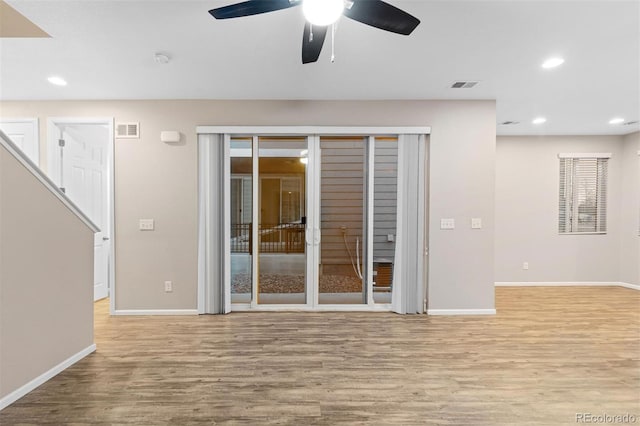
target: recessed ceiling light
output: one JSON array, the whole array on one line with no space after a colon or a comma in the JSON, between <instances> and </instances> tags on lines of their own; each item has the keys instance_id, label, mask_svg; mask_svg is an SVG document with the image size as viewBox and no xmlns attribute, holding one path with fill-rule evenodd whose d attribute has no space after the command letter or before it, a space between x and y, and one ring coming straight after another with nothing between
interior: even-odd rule
<instances>
[{"instance_id":1,"label":"recessed ceiling light","mask_svg":"<svg viewBox=\"0 0 640 426\"><path fill-rule=\"evenodd\" d=\"M609 124L615 125L616 124L620 124L624 123L625 120L622 118L614 118L609 121Z\"/></svg>"},{"instance_id":2,"label":"recessed ceiling light","mask_svg":"<svg viewBox=\"0 0 640 426\"><path fill-rule=\"evenodd\" d=\"M168 55L161 53L157 53L154 55L154 59L156 63L162 64L166 64L170 62L170 58Z\"/></svg>"},{"instance_id":3,"label":"recessed ceiling light","mask_svg":"<svg viewBox=\"0 0 640 426\"><path fill-rule=\"evenodd\" d=\"M548 69L557 67L561 65L565 62L563 58L558 57L554 57L546 60L542 65L543 68Z\"/></svg>"},{"instance_id":4,"label":"recessed ceiling light","mask_svg":"<svg viewBox=\"0 0 640 426\"><path fill-rule=\"evenodd\" d=\"M542 124L546 122L547 120L546 118L542 117L537 117L531 122L534 124Z\"/></svg>"},{"instance_id":5,"label":"recessed ceiling light","mask_svg":"<svg viewBox=\"0 0 640 426\"><path fill-rule=\"evenodd\" d=\"M63 78L56 76L52 76L47 79L51 84L53 84L59 86L65 86L68 84L67 83Z\"/></svg>"}]
</instances>

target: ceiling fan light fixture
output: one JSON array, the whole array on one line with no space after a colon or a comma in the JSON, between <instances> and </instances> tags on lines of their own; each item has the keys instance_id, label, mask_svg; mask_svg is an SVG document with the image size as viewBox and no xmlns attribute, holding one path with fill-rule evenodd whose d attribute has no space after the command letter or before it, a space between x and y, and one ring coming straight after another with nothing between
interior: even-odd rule
<instances>
[{"instance_id":1,"label":"ceiling fan light fixture","mask_svg":"<svg viewBox=\"0 0 640 426\"><path fill-rule=\"evenodd\" d=\"M327 26L336 22L342 14L344 10L344 0L303 0L302 6L304 15L307 21L313 25L318 26Z\"/></svg>"}]
</instances>

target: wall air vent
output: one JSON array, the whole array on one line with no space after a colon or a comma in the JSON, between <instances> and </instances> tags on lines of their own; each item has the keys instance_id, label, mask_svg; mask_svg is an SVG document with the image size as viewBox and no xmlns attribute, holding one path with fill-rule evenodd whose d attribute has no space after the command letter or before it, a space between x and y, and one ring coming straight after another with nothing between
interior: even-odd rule
<instances>
[{"instance_id":1,"label":"wall air vent","mask_svg":"<svg viewBox=\"0 0 640 426\"><path fill-rule=\"evenodd\" d=\"M521 122L515 121L505 121L498 124L506 126L509 125L516 125L520 123Z\"/></svg>"},{"instance_id":2,"label":"wall air vent","mask_svg":"<svg viewBox=\"0 0 640 426\"><path fill-rule=\"evenodd\" d=\"M633 121L629 121L622 124L626 126L629 125L634 125L639 123L638 119Z\"/></svg>"},{"instance_id":3,"label":"wall air vent","mask_svg":"<svg viewBox=\"0 0 640 426\"><path fill-rule=\"evenodd\" d=\"M139 123L116 123L116 138L139 138Z\"/></svg>"},{"instance_id":4,"label":"wall air vent","mask_svg":"<svg viewBox=\"0 0 640 426\"><path fill-rule=\"evenodd\" d=\"M459 89L466 88L472 88L478 84L480 82L476 81L455 81L451 86L451 88Z\"/></svg>"}]
</instances>

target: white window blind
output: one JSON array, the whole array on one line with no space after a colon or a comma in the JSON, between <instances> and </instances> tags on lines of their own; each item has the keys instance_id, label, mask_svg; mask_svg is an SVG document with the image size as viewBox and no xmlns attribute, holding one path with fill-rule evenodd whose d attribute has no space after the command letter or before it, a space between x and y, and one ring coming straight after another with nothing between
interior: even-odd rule
<instances>
[{"instance_id":1,"label":"white window blind","mask_svg":"<svg viewBox=\"0 0 640 426\"><path fill-rule=\"evenodd\" d=\"M560 163L559 233L605 233L607 229L606 216L607 208L606 204L607 198L607 176L608 158L568 158L561 156Z\"/></svg>"}]
</instances>

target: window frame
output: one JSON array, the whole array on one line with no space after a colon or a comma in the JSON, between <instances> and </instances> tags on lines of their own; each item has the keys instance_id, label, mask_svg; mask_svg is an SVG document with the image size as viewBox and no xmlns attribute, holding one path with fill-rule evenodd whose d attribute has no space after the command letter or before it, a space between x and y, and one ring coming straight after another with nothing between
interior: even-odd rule
<instances>
[{"instance_id":1,"label":"window frame","mask_svg":"<svg viewBox=\"0 0 640 426\"><path fill-rule=\"evenodd\" d=\"M608 233L607 220L607 214L608 170L611 153L562 153L558 154L559 161L558 188L558 225L557 231L559 235L605 235ZM574 207L579 195L579 190L576 192L575 181L577 165L573 165L571 179L566 178L568 174L562 175L563 160L567 159L576 160L597 160L598 164L596 165L595 186L600 194L600 189L604 187L604 195L597 195L596 199L595 216L595 231L580 231L572 229L579 229L577 223L579 215L579 209ZM568 212L565 209L564 221L571 217L569 229L562 230L563 188L566 193L571 192L571 199L564 198L564 205L571 205ZM599 161L604 159L604 182L601 181L601 171ZM571 186L570 191L566 190L568 186Z\"/></svg>"}]
</instances>

